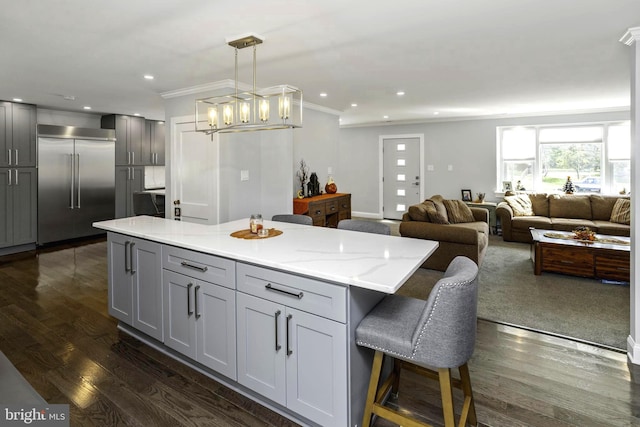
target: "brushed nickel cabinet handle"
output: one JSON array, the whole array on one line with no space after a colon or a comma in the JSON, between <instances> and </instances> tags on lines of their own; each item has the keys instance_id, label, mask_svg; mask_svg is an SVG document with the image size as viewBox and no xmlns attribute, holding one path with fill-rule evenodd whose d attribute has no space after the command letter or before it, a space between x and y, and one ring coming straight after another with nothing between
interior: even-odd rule
<instances>
[{"instance_id":1,"label":"brushed nickel cabinet handle","mask_svg":"<svg viewBox=\"0 0 640 427\"><path fill-rule=\"evenodd\" d=\"M288 295L296 297L300 299L304 296L303 292L294 293L292 292L280 289L273 287L270 283L266 285L265 284L265 289L282 293Z\"/></svg>"},{"instance_id":2,"label":"brushed nickel cabinet handle","mask_svg":"<svg viewBox=\"0 0 640 427\"><path fill-rule=\"evenodd\" d=\"M194 289L194 296L195 314L195 318L198 319L201 317L201 316L198 309L198 292L200 288L200 285L197 285Z\"/></svg>"},{"instance_id":3,"label":"brushed nickel cabinet handle","mask_svg":"<svg viewBox=\"0 0 640 427\"><path fill-rule=\"evenodd\" d=\"M276 352L280 350L281 349L281 345L279 344L278 337L278 321L280 314L281 316L281 311L277 310L275 313L274 317L275 321L275 350Z\"/></svg>"},{"instance_id":4,"label":"brushed nickel cabinet handle","mask_svg":"<svg viewBox=\"0 0 640 427\"><path fill-rule=\"evenodd\" d=\"M193 286L192 282L187 285L187 312L188 316L190 316L194 313L193 312L191 309L191 291L190 291Z\"/></svg>"},{"instance_id":5,"label":"brushed nickel cabinet handle","mask_svg":"<svg viewBox=\"0 0 640 427\"><path fill-rule=\"evenodd\" d=\"M292 318L292 314L288 314L290 315L287 315L286 332L286 345L287 349L286 352L287 356L290 356L293 352L290 347L290 342L289 338L290 332L290 322Z\"/></svg>"}]
</instances>

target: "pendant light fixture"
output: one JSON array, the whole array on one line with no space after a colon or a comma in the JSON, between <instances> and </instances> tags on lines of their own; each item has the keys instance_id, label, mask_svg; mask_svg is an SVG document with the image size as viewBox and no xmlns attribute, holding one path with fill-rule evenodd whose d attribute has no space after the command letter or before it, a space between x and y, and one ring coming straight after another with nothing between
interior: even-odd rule
<instances>
[{"instance_id":1,"label":"pendant light fixture","mask_svg":"<svg viewBox=\"0 0 640 427\"><path fill-rule=\"evenodd\" d=\"M235 89L228 89L223 93L212 97L196 99L195 104L196 131L208 134L296 128L302 127L302 113L303 109L302 90L289 85L281 85L260 89L256 88L256 48L264 40L253 33L228 42L235 50ZM238 51L247 47L253 47L253 83L251 91L240 91L238 85Z\"/></svg>"}]
</instances>

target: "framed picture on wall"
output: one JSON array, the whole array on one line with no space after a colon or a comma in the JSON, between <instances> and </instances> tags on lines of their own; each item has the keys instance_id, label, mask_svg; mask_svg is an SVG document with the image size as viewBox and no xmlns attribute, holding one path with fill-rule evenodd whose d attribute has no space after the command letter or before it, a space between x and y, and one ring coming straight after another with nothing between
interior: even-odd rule
<instances>
[{"instance_id":1,"label":"framed picture on wall","mask_svg":"<svg viewBox=\"0 0 640 427\"><path fill-rule=\"evenodd\" d=\"M510 191L513 189L511 181L503 181L503 192Z\"/></svg>"},{"instance_id":2,"label":"framed picture on wall","mask_svg":"<svg viewBox=\"0 0 640 427\"><path fill-rule=\"evenodd\" d=\"M470 189L463 189L461 190L462 196L462 200L465 201L472 201L472 193Z\"/></svg>"}]
</instances>

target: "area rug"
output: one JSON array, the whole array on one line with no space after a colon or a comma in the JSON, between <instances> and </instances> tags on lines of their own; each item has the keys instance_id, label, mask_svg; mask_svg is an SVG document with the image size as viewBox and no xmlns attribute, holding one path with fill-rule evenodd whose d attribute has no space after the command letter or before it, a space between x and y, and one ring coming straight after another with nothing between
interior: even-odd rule
<instances>
[{"instance_id":1,"label":"area rug","mask_svg":"<svg viewBox=\"0 0 640 427\"><path fill-rule=\"evenodd\" d=\"M479 273L478 317L487 320L546 332L608 347L625 350L630 324L630 291L628 285L605 284L597 280L573 277L560 274L544 273L538 277L534 275L528 244L502 241L501 236L491 236L489 247ZM419 269L401 288L397 293L418 298L426 299L431 289L443 273L435 270Z\"/></svg>"}]
</instances>

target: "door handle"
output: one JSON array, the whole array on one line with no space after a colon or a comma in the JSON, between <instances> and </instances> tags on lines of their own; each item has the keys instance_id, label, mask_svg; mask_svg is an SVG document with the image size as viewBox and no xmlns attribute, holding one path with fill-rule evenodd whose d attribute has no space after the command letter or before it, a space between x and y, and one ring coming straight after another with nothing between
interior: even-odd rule
<instances>
[{"instance_id":1,"label":"door handle","mask_svg":"<svg viewBox=\"0 0 640 427\"><path fill-rule=\"evenodd\" d=\"M81 208L81 184L80 163L80 154L76 154L77 156L77 164L76 162L77 173L76 177L77 183L77 208Z\"/></svg>"},{"instance_id":2,"label":"door handle","mask_svg":"<svg viewBox=\"0 0 640 427\"><path fill-rule=\"evenodd\" d=\"M290 347L290 341L289 337L290 333L290 322L292 318L292 314L288 314L286 320L287 318L286 327L286 349L287 347L286 354L287 356L291 355L293 352L291 348Z\"/></svg>"},{"instance_id":3,"label":"door handle","mask_svg":"<svg viewBox=\"0 0 640 427\"><path fill-rule=\"evenodd\" d=\"M278 319L281 313L280 309L275 312L274 318L275 320L275 350L276 352L280 350L281 349L281 345L279 344L278 337Z\"/></svg>"},{"instance_id":4,"label":"door handle","mask_svg":"<svg viewBox=\"0 0 640 427\"><path fill-rule=\"evenodd\" d=\"M131 242L130 247L130 254L129 252L130 258L130 266L131 274L135 274L136 273L136 269L134 267L134 259L135 259L133 255L133 248L135 244L135 242Z\"/></svg>"},{"instance_id":5,"label":"door handle","mask_svg":"<svg viewBox=\"0 0 640 427\"><path fill-rule=\"evenodd\" d=\"M187 285L187 312L188 316L190 316L194 313L193 312L191 309L191 300L190 295L191 295L190 291L193 286L192 282Z\"/></svg>"},{"instance_id":6,"label":"door handle","mask_svg":"<svg viewBox=\"0 0 640 427\"><path fill-rule=\"evenodd\" d=\"M74 160L74 156L73 154L69 154L70 164L71 175L70 192L70 204L69 208L74 210L74 191L75 173Z\"/></svg>"},{"instance_id":7,"label":"door handle","mask_svg":"<svg viewBox=\"0 0 640 427\"><path fill-rule=\"evenodd\" d=\"M125 254L124 252L125 260L125 272L129 272L130 270L131 269L129 264L128 263L130 260L130 258L128 254L129 249L130 241L126 241L125 244Z\"/></svg>"},{"instance_id":8,"label":"door handle","mask_svg":"<svg viewBox=\"0 0 640 427\"><path fill-rule=\"evenodd\" d=\"M201 316L198 309L198 292L200 288L200 285L197 285L194 290L194 296L195 314L195 318L198 319L201 317Z\"/></svg>"}]
</instances>

